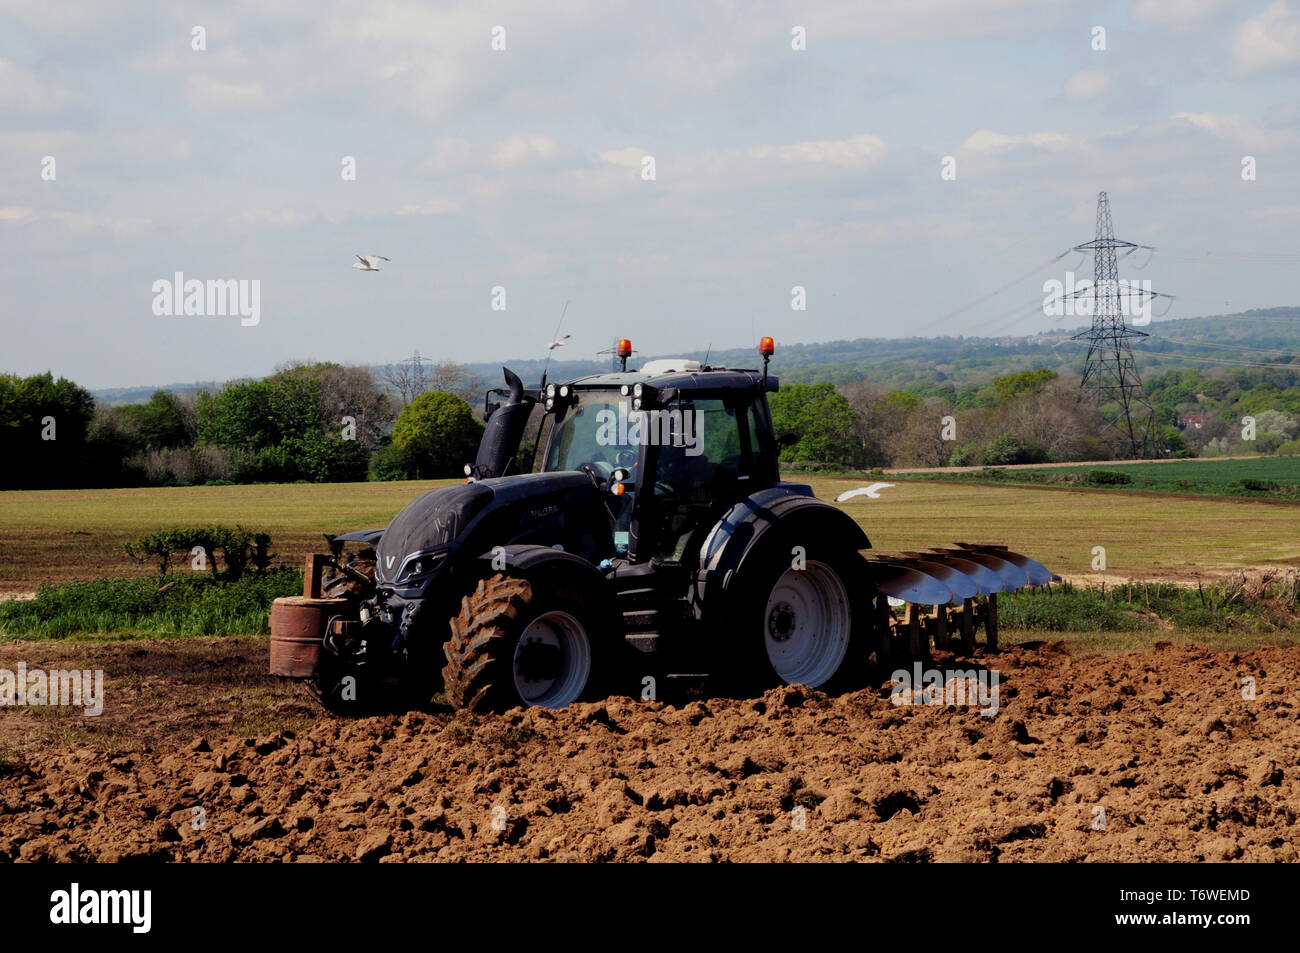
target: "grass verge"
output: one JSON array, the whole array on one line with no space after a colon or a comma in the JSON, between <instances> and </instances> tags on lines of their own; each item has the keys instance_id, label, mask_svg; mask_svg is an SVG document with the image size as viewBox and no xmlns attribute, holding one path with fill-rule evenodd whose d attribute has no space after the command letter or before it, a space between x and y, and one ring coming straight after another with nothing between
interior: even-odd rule
<instances>
[{"instance_id":1,"label":"grass verge","mask_svg":"<svg viewBox=\"0 0 1300 953\"><path fill-rule=\"evenodd\" d=\"M302 593L303 571L282 566L234 581L223 581L191 572L174 573L164 578L106 578L91 581L41 585L34 599L0 601L0 639L113 639L267 634L270 605L275 598Z\"/></svg>"}]
</instances>

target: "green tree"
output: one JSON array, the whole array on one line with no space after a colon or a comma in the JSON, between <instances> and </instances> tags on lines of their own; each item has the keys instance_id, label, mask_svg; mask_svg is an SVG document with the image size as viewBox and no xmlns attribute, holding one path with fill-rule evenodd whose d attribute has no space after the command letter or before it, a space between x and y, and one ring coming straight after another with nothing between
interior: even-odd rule
<instances>
[{"instance_id":1,"label":"green tree","mask_svg":"<svg viewBox=\"0 0 1300 953\"><path fill-rule=\"evenodd\" d=\"M464 465L473 461L483 430L466 401L456 395L439 391L431 391L419 396L403 409L394 424L392 447L385 460L395 455L399 468L405 471L405 477L418 479L456 476L462 473Z\"/></svg>"},{"instance_id":2,"label":"green tree","mask_svg":"<svg viewBox=\"0 0 1300 953\"><path fill-rule=\"evenodd\" d=\"M822 382L817 384L793 384L784 387L770 398L773 425L778 437L798 435L798 441L782 449L782 460L788 463L855 467L859 465L863 447L857 436L853 411L848 399L837 391L831 382Z\"/></svg>"},{"instance_id":3,"label":"green tree","mask_svg":"<svg viewBox=\"0 0 1300 953\"><path fill-rule=\"evenodd\" d=\"M1000 401L1005 403L1019 397L1038 393L1047 384L1059 376L1055 371L1041 369L1027 370L1000 377L994 377L992 382L996 393Z\"/></svg>"},{"instance_id":4,"label":"green tree","mask_svg":"<svg viewBox=\"0 0 1300 953\"><path fill-rule=\"evenodd\" d=\"M999 434L990 444L981 455L980 464L984 466L996 466L1046 462L1047 455L1041 448L1029 445L1017 434L1010 432Z\"/></svg>"},{"instance_id":5,"label":"green tree","mask_svg":"<svg viewBox=\"0 0 1300 953\"><path fill-rule=\"evenodd\" d=\"M50 372L26 377L0 373L0 457L6 464L0 471L0 488L76 487L97 484L97 475L91 470L87 433L95 408L93 396L84 388L64 378L54 379Z\"/></svg>"}]
</instances>

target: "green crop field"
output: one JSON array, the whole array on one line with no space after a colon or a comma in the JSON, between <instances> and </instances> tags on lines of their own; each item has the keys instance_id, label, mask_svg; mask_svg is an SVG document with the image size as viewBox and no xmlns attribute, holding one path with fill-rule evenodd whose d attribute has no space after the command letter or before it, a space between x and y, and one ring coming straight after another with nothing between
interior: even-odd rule
<instances>
[{"instance_id":1,"label":"green crop field","mask_svg":"<svg viewBox=\"0 0 1300 953\"><path fill-rule=\"evenodd\" d=\"M1181 497L1088 488L1054 488L902 480L875 500L857 497L842 506L861 524L877 549L898 551L960 541L1003 542L1040 560L1056 571L1084 582L1087 578L1192 579L1195 575L1220 576L1239 567L1300 566L1300 505L1238 498ZM130 561L121 548L127 540L165 527L225 523L269 532L281 564L299 565L307 553L321 550L324 534L385 525L399 509L423 490L456 481L400 483L306 484L69 491L15 491L0 493L0 593L33 592L41 582L139 574L151 571ZM808 481L824 500L874 478L814 477ZM1106 548L1107 573L1093 572L1093 547Z\"/></svg>"},{"instance_id":2,"label":"green crop field","mask_svg":"<svg viewBox=\"0 0 1300 953\"><path fill-rule=\"evenodd\" d=\"M1096 470L1127 474L1131 482L1123 484L1099 485L1095 488L1117 492L1134 490L1177 494L1234 496L1252 499L1281 499L1300 501L1300 456L1258 457L1231 460L1175 460L1158 462L993 468L952 472L920 471L894 474L904 479L1033 485L1071 485L1071 481L1081 481Z\"/></svg>"}]
</instances>

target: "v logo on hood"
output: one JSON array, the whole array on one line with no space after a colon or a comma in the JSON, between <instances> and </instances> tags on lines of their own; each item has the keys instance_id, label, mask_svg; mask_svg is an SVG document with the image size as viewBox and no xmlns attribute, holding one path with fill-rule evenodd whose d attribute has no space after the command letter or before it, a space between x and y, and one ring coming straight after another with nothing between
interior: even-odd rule
<instances>
[{"instance_id":1,"label":"v logo on hood","mask_svg":"<svg viewBox=\"0 0 1300 953\"><path fill-rule=\"evenodd\" d=\"M395 560L394 556L391 555L386 557L386 568L391 569Z\"/></svg>"}]
</instances>

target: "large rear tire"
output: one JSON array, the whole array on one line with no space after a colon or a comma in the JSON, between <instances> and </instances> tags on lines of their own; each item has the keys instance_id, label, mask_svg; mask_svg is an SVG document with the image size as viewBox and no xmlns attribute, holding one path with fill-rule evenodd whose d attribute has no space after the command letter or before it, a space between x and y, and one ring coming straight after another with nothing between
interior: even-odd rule
<instances>
[{"instance_id":1,"label":"large rear tire","mask_svg":"<svg viewBox=\"0 0 1300 953\"><path fill-rule=\"evenodd\" d=\"M480 712L501 711L520 706L565 707L573 702L597 696L606 679L609 653L605 648L617 633L610 631L611 617L598 586L574 573L554 570L530 577L500 574L481 581L473 593L464 598L460 614L451 621L451 636L444 646L447 665L441 670L447 701L451 706Z\"/></svg>"},{"instance_id":2,"label":"large rear tire","mask_svg":"<svg viewBox=\"0 0 1300 953\"><path fill-rule=\"evenodd\" d=\"M871 591L862 558L855 552L820 544L806 546L797 565L788 546L773 547L757 564L744 566L739 586L731 603L730 644L737 649L732 666L723 657L718 666L724 671L731 670L736 677L724 680L741 693L760 692L781 684L801 684L830 693L860 688L867 684L871 651L872 611Z\"/></svg>"}]
</instances>

